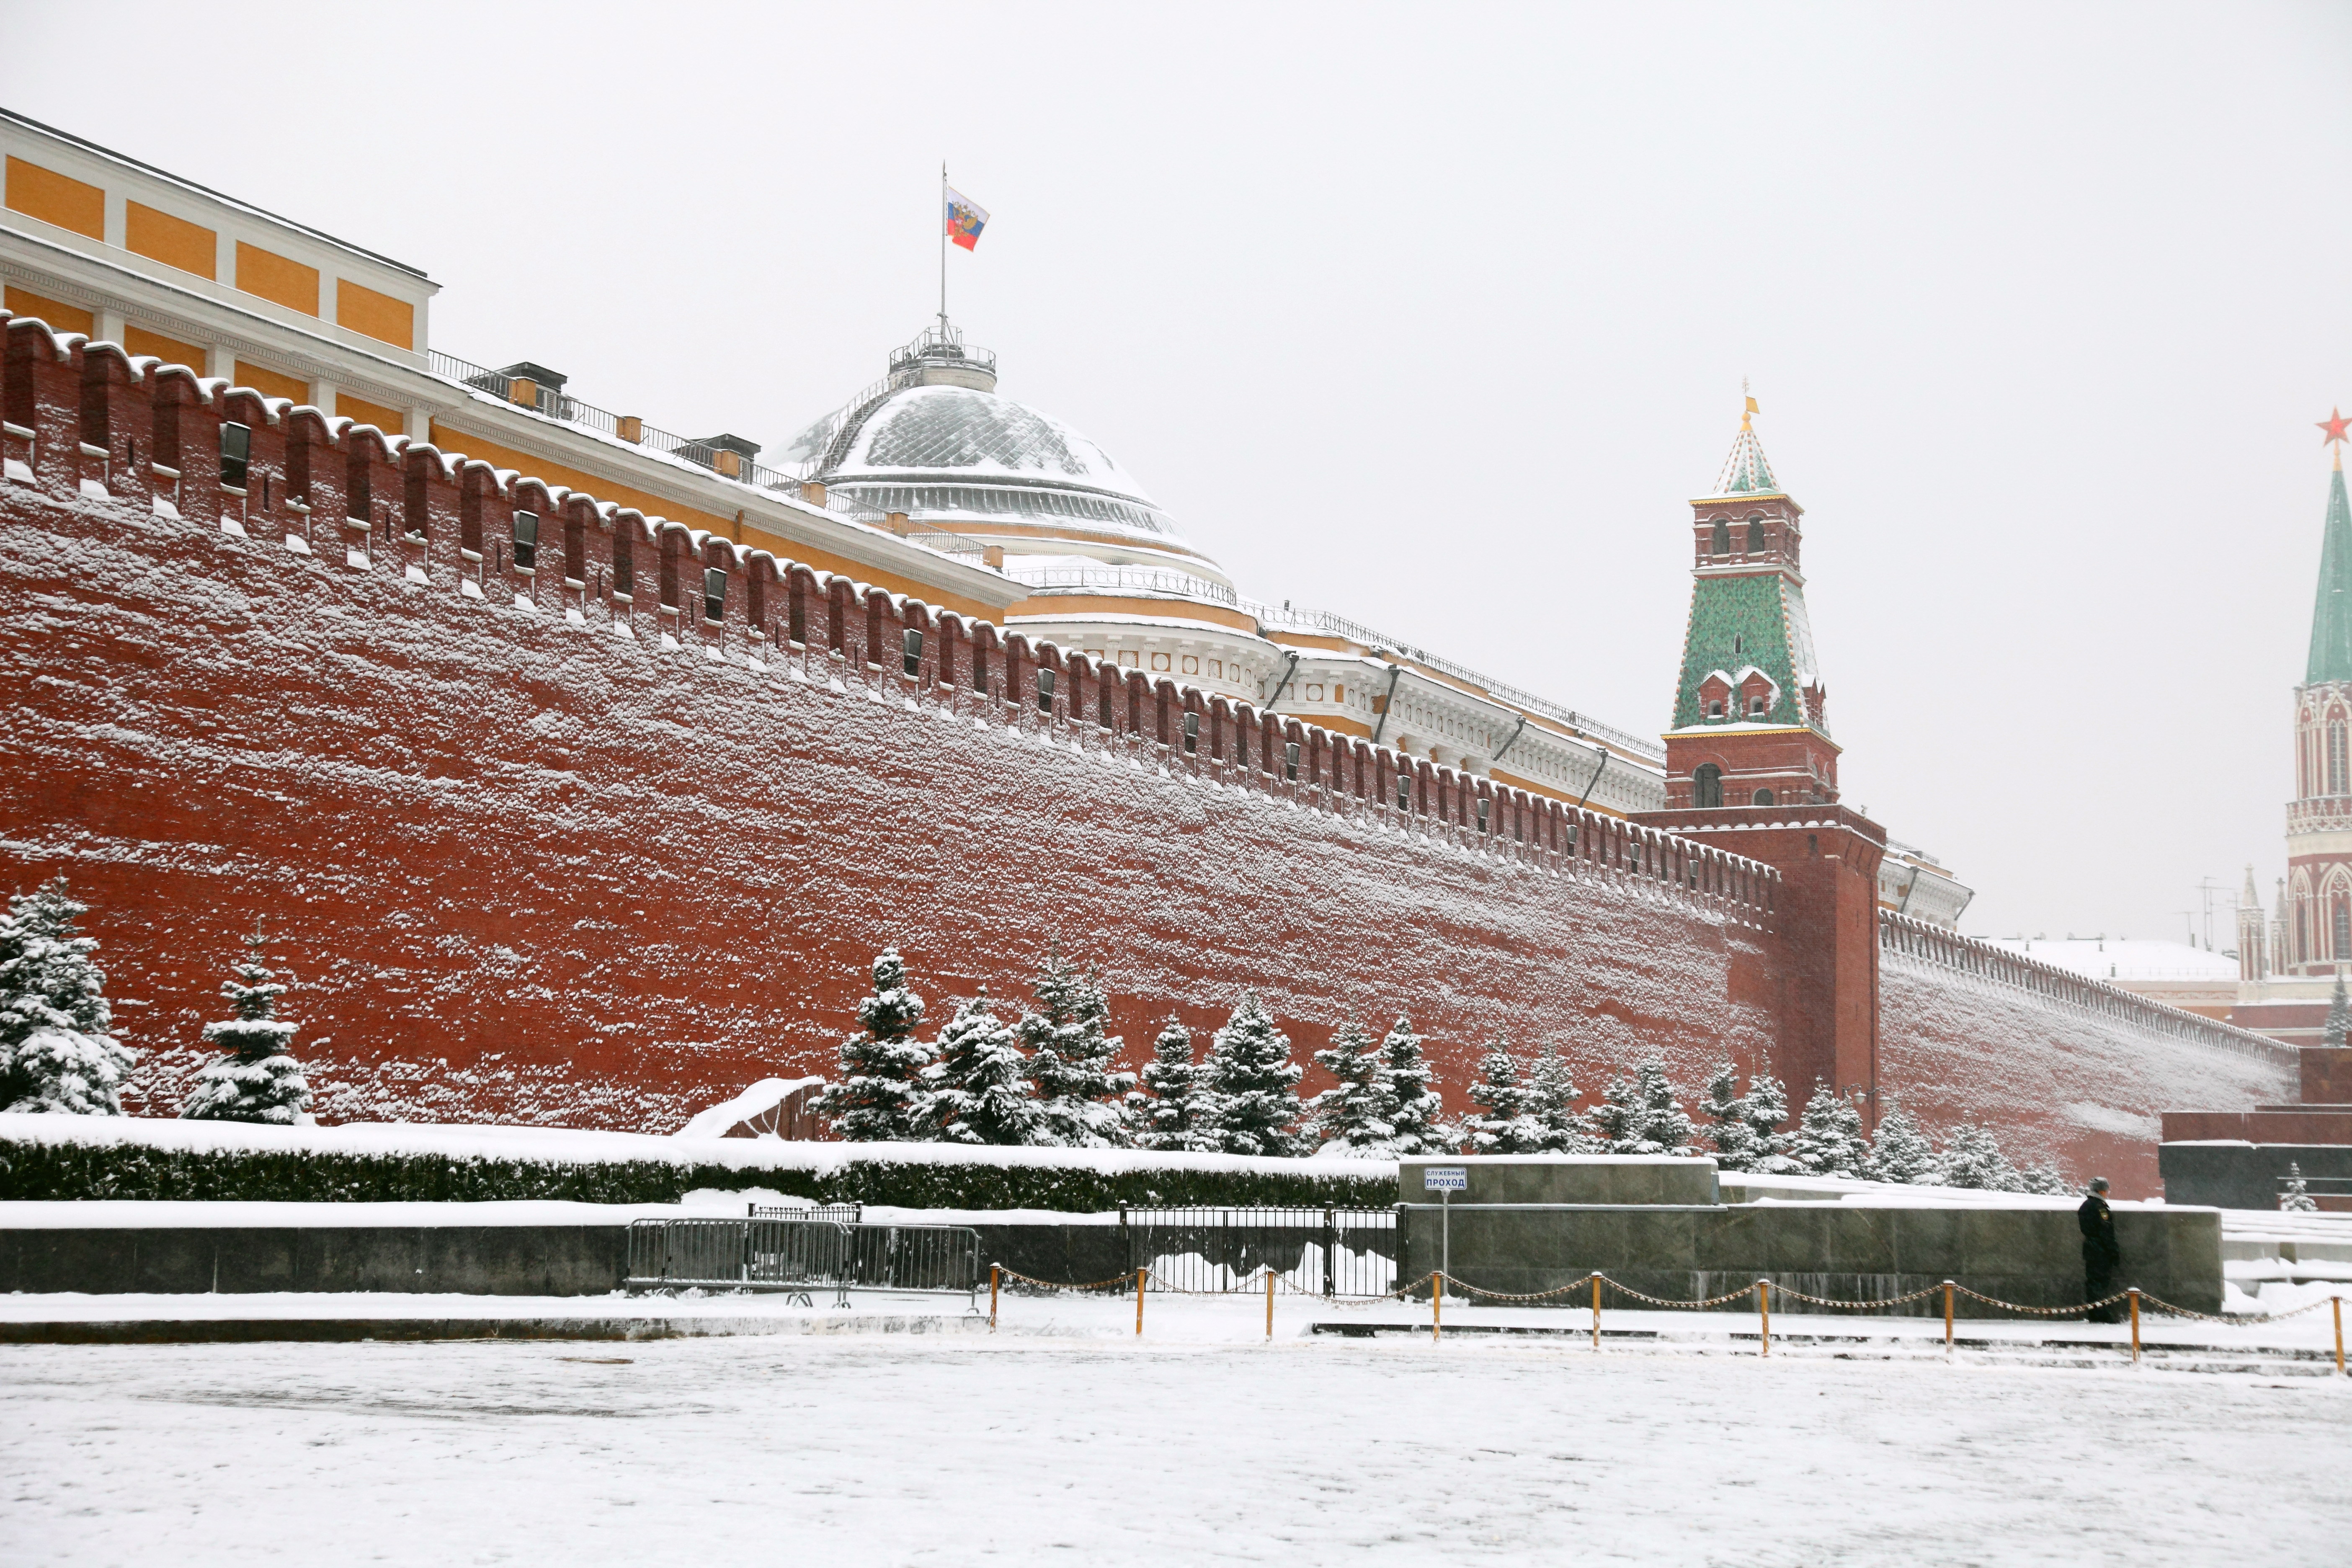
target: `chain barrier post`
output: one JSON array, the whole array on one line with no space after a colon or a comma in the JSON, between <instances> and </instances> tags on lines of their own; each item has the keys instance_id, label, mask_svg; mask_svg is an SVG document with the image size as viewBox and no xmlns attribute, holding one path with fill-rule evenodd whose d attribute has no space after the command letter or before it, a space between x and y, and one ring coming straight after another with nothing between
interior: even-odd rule
<instances>
[{"instance_id":1,"label":"chain barrier post","mask_svg":"<svg viewBox=\"0 0 2352 1568\"><path fill-rule=\"evenodd\" d=\"M1433 1342L1441 1339L1443 1278L1442 1274L1433 1274L1432 1280L1433 1327Z\"/></svg>"},{"instance_id":2,"label":"chain barrier post","mask_svg":"<svg viewBox=\"0 0 2352 1568\"><path fill-rule=\"evenodd\" d=\"M1948 1361L1951 1358L1953 1344L1954 1300L1954 1282L1948 1279L1943 1285L1944 1322L1947 1356Z\"/></svg>"},{"instance_id":3,"label":"chain barrier post","mask_svg":"<svg viewBox=\"0 0 2352 1568\"><path fill-rule=\"evenodd\" d=\"M1147 1268L1139 1268L1136 1276L1136 1333L1139 1337L1143 1330L1145 1284Z\"/></svg>"},{"instance_id":4,"label":"chain barrier post","mask_svg":"<svg viewBox=\"0 0 2352 1568\"><path fill-rule=\"evenodd\" d=\"M1002 1269L1000 1265L992 1263L991 1268L991 1304L989 1321L991 1333L995 1331L997 1324L998 1300Z\"/></svg>"},{"instance_id":5,"label":"chain barrier post","mask_svg":"<svg viewBox=\"0 0 2352 1568\"><path fill-rule=\"evenodd\" d=\"M1266 1269L1265 1290L1265 1334L1269 1342L1273 1337L1276 1276L1270 1264Z\"/></svg>"},{"instance_id":6,"label":"chain barrier post","mask_svg":"<svg viewBox=\"0 0 2352 1568\"><path fill-rule=\"evenodd\" d=\"M2128 1293L2132 1360L2135 1366L2140 1359L2140 1292L2137 1288L2130 1288Z\"/></svg>"},{"instance_id":7,"label":"chain barrier post","mask_svg":"<svg viewBox=\"0 0 2352 1568\"><path fill-rule=\"evenodd\" d=\"M2332 1298L2335 1335L2336 1363L2339 1375L2344 1374L2346 1368L2342 1316L2342 1299L2340 1295Z\"/></svg>"},{"instance_id":8,"label":"chain barrier post","mask_svg":"<svg viewBox=\"0 0 2352 1568\"><path fill-rule=\"evenodd\" d=\"M1591 1339L1593 1350L1596 1353L1600 1351L1601 1280L1601 1277L1596 1270L1591 1277Z\"/></svg>"},{"instance_id":9,"label":"chain barrier post","mask_svg":"<svg viewBox=\"0 0 2352 1568\"><path fill-rule=\"evenodd\" d=\"M1769 1279L1759 1279L1756 1284L1761 1327L1759 1358L1769 1356L1769 1294L1770 1287Z\"/></svg>"}]
</instances>

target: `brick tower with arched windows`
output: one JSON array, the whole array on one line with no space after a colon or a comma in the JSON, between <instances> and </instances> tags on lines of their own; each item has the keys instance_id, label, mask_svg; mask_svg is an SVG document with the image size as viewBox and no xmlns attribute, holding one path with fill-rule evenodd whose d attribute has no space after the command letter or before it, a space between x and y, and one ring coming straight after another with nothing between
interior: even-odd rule
<instances>
[{"instance_id":1,"label":"brick tower with arched windows","mask_svg":"<svg viewBox=\"0 0 2352 1568\"><path fill-rule=\"evenodd\" d=\"M1838 747L1827 732L1825 691L1817 668L1801 570L1801 508L1778 484L1754 432L1752 399L1713 494L1693 500L1694 589L1671 730L1666 734L1668 808L1825 805L1836 803Z\"/></svg>"},{"instance_id":2,"label":"brick tower with arched windows","mask_svg":"<svg viewBox=\"0 0 2352 1568\"><path fill-rule=\"evenodd\" d=\"M2306 671L2294 694L2296 790L2287 812L2288 868L2283 923L2285 952L2275 955L2279 973L2298 975L2332 974L2339 964L2352 963L2352 507L2347 501L2339 442L2331 477Z\"/></svg>"},{"instance_id":3,"label":"brick tower with arched windows","mask_svg":"<svg viewBox=\"0 0 2352 1568\"><path fill-rule=\"evenodd\" d=\"M1884 828L1838 802L1838 747L1830 738L1801 574L1801 508L1778 485L1753 428L1751 399L1714 493L1693 501L1693 597L1666 749L1666 807L1634 818L1772 865L1783 874L1777 915L1790 955L1785 971L1792 1023L1771 1065L1801 1101L1817 1080L1851 1098L1872 1125L1877 1114L1878 877L1887 844Z\"/></svg>"},{"instance_id":4,"label":"brick tower with arched windows","mask_svg":"<svg viewBox=\"0 0 2352 1568\"><path fill-rule=\"evenodd\" d=\"M2319 426L2336 452L2330 479L2306 669L2293 696L2294 795L2286 810L2288 865L2267 916L2260 903L2250 869L2241 896L2239 949L2242 980L2229 1021L2296 1045L2318 1045L2337 973L2352 973L2352 502L2348 502L2340 454L2352 421L2337 414Z\"/></svg>"}]
</instances>

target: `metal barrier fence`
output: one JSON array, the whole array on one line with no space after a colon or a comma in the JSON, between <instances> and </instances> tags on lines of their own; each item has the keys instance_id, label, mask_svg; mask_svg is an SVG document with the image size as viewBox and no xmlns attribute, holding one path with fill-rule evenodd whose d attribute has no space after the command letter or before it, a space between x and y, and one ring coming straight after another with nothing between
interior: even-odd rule
<instances>
[{"instance_id":1,"label":"metal barrier fence","mask_svg":"<svg viewBox=\"0 0 2352 1568\"><path fill-rule=\"evenodd\" d=\"M1144 1270L1164 1290L1219 1292L1241 1289L1270 1269L1295 1291L1328 1297L1381 1297L1394 1291L1398 1262L1398 1214L1393 1208L1247 1206L1244 1207L1135 1208L1121 1206L1130 1270Z\"/></svg>"},{"instance_id":2,"label":"metal barrier fence","mask_svg":"<svg viewBox=\"0 0 2352 1568\"><path fill-rule=\"evenodd\" d=\"M779 1290L810 1300L813 1289L832 1287L839 1302L845 1305L851 1255L848 1226L831 1222L720 1217L635 1219L629 1228L627 1286L631 1289L682 1289Z\"/></svg>"},{"instance_id":3,"label":"metal barrier fence","mask_svg":"<svg viewBox=\"0 0 2352 1568\"><path fill-rule=\"evenodd\" d=\"M689 1289L782 1291L813 1305L813 1291L830 1288L839 1306L848 1306L852 1288L897 1292L964 1293L974 1300L983 1275L979 1234L967 1227L859 1224L804 1216L813 1211L786 1211L795 1216L639 1218L629 1226L626 1288L633 1289Z\"/></svg>"}]
</instances>

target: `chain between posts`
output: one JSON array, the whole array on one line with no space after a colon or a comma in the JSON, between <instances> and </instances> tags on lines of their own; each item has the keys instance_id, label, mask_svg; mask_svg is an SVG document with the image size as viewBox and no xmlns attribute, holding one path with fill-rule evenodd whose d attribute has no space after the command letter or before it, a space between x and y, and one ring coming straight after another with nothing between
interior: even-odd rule
<instances>
[{"instance_id":1,"label":"chain between posts","mask_svg":"<svg viewBox=\"0 0 2352 1568\"><path fill-rule=\"evenodd\" d=\"M2320 1298L2300 1307L2252 1318L2204 1313L2182 1308L2135 1288L2072 1306L2039 1307L2004 1300L1948 1280L1889 1299L1851 1300L1819 1297L1761 1279L1736 1290L1710 1298L1679 1300L1651 1296L1594 1271L1561 1286L1539 1292L1503 1292L1475 1286L1438 1269L1382 1294L1382 1299L1405 1300L1428 1290L1434 1310L1439 1282L1465 1295L1505 1302L1542 1300L1591 1289L1597 1349L1601 1286L1648 1305L1665 1309L1705 1310L1754 1295L1761 1311L1768 1311L1766 1291L1776 1288L1783 1298L1833 1310L1886 1309L1940 1295L1945 1299L1946 1346L1951 1349L1951 1297L1959 1295L2001 1310L2046 1318L2068 1318L2121 1303L2131 1303L2136 1356L2137 1308L2143 1303L2162 1315L2201 1321L2240 1325L2280 1321L2332 1306L2337 1324L2337 1371L2347 1370L2341 1342L2341 1295ZM1149 1268L1092 1282L1050 1282L992 1264L991 1326L995 1326L995 1292L1000 1280L1013 1280L1051 1290L1096 1290L1132 1284L1138 1292L1138 1333L1141 1333L1142 1299L1147 1279L1168 1294L1211 1297L1253 1293L1262 1283L1267 1294L1269 1338L1274 1295L1282 1291L1321 1300L1322 1294L1297 1285L1270 1265L1263 1266L1227 1289L1210 1291L1179 1287Z\"/></svg>"}]
</instances>

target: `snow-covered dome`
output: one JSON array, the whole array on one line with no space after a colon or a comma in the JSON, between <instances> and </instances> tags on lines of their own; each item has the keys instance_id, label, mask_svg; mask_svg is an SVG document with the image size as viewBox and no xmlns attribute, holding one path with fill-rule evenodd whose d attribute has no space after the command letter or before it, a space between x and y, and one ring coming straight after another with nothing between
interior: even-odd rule
<instances>
[{"instance_id":1,"label":"snow-covered dome","mask_svg":"<svg viewBox=\"0 0 2352 1568\"><path fill-rule=\"evenodd\" d=\"M789 447L786 460L807 466L810 478L887 511L900 511L959 532L990 521L1049 534L1058 526L1145 536L1155 548L1188 550L1168 517L1139 483L1095 442L1052 416L994 393L994 358L965 350L959 337L927 336L893 356L892 373L886 382L846 407L811 426Z\"/></svg>"}]
</instances>

